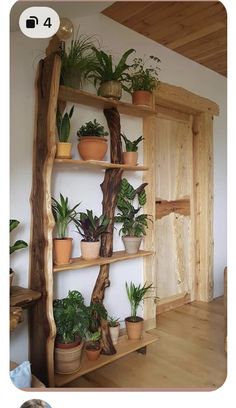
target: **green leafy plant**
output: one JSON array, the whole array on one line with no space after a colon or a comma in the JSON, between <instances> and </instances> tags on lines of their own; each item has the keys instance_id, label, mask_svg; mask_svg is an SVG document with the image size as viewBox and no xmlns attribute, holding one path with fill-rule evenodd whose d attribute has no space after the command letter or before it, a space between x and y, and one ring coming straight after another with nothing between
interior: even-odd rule
<instances>
[{"instance_id":1,"label":"green leafy plant","mask_svg":"<svg viewBox=\"0 0 236 408\"><path fill-rule=\"evenodd\" d=\"M93 350L98 350L100 349L100 345L101 333L100 331L95 331L97 332L88 332L86 336L86 349Z\"/></svg>"},{"instance_id":2,"label":"green leafy plant","mask_svg":"<svg viewBox=\"0 0 236 408\"><path fill-rule=\"evenodd\" d=\"M77 132L78 139L79 138L85 136L93 136L100 137L107 136L108 134L108 132L106 132L103 126L95 119L94 118L94 122L90 121L86 123L82 126L80 128Z\"/></svg>"},{"instance_id":3,"label":"green leafy plant","mask_svg":"<svg viewBox=\"0 0 236 408\"><path fill-rule=\"evenodd\" d=\"M108 316L108 323L110 327L114 327L118 326L120 320L119 318L115 318L111 316Z\"/></svg>"},{"instance_id":4,"label":"green leafy plant","mask_svg":"<svg viewBox=\"0 0 236 408\"><path fill-rule=\"evenodd\" d=\"M133 319L133 321L135 321L137 317L137 310L139 306L144 299L146 294L150 289L154 289L152 285L153 284L148 285L145 283L142 287L140 283L137 287L132 281L129 285L126 281L126 290L128 298L130 303L131 309L131 316Z\"/></svg>"},{"instance_id":5,"label":"green leafy plant","mask_svg":"<svg viewBox=\"0 0 236 408\"><path fill-rule=\"evenodd\" d=\"M62 239L66 238L66 234L67 228L69 224L77 214L76 209L80 204L80 203L76 204L73 208L70 208L68 200L68 197L64 198L62 194L60 192L60 201L58 201L54 198L52 196L52 210L53 214L56 224L58 235L59 238Z\"/></svg>"},{"instance_id":6,"label":"green leafy plant","mask_svg":"<svg viewBox=\"0 0 236 408\"><path fill-rule=\"evenodd\" d=\"M62 114L58 109L57 111L56 122L57 126L58 136L60 142L64 142L65 143L68 141L70 133L70 128L71 128L70 124L70 120L73 114L74 110L74 106L72 106L68 115L67 111L63 116Z\"/></svg>"},{"instance_id":7,"label":"green leafy plant","mask_svg":"<svg viewBox=\"0 0 236 408\"><path fill-rule=\"evenodd\" d=\"M125 179L122 179L117 201L117 207L119 211L115 218L115 222L124 224L123 225L119 232L126 236L140 237L146 234L146 229L148 226L148 220L151 220L151 217L147 214L143 214L137 215L146 202L145 184L136 189ZM134 201L137 196L138 205L136 208L134 205Z\"/></svg>"},{"instance_id":8,"label":"green leafy plant","mask_svg":"<svg viewBox=\"0 0 236 408\"><path fill-rule=\"evenodd\" d=\"M84 299L81 293L75 290L73 291L69 291L68 296L62 299L55 299L53 302L53 310L54 316L57 332L57 338L58 342L65 343L71 343L77 340L78 336L81 339L85 339L89 330L89 326L90 320L88 307L84 304Z\"/></svg>"},{"instance_id":9,"label":"green leafy plant","mask_svg":"<svg viewBox=\"0 0 236 408\"><path fill-rule=\"evenodd\" d=\"M17 240L13 245L10 245L9 251L10 249L10 254L11 254L18 250L22 249L26 247L28 247L28 245L25 241L21 240ZM9 226L9 231L12 232L20 223L19 221L14 219L10 219Z\"/></svg>"},{"instance_id":10,"label":"green leafy plant","mask_svg":"<svg viewBox=\"0 0 236 408\"><path fill-rule=\"evenodd\" d=\"M75 38L71 40L68 50L64 49L61 53L62 64L61 75L61 83L63 84L66 82L68 73L70 75L72 71L77 76L80 87L82 84L84 79L86 79L89 73L94 70L97 65L97 60L95 52L93 51L93 47L97 41L95 36L91 36L83 34L79 34L79 28Z\"/></svg>"},{"instance_id":11,"label":"green leafy plant","mask_svg":"<svg viewBox=\"0 0 236 408\"><path fill-rule=\"evenodd\" d=\"M97 58L98 64L88 77L93 79L95 86L104 82L113 80L116 81L120 81L123 88L123 84L127 79L127 73L130 66L126 63L127 59L131 53L135 52L135 49L130 49L125 52L120 59L116 66L114 63L113 58L111 54L108 54L101 50L99 50L95 47L92 48L95 53Z\"/></svg>"},{"instance_id":12,"label":"green leafy plant","mask_svg":"<svg viewBox=\"0 0 236 408\"><path fill-rule=\"evenodd\" d=\"M98 241L101 234L105 233L108 225L109 223L109 219L104 215L102 215L98 217L94 215L92 210L86 210L86 214L85 212L80 212L79 214L79 218L73 218L74 223L77 229L77 232L83 237L82 241L89 242L94 242Z\"/></svg>"},{"instance_id":13,"label":"green leafy plant","mask_svg":"<svg viewBox=\"0 0 236 408\"><path fill-rule=\"evenodd\" d=\"M125 143L127 153L128 152L136 152L138 149L138 144L145 139L141 136L135 140L133 141L129 140L126 136L126 135L121 133L121 136Z\"/></svg>"},{"instance_id":14,"label":"green leafy plant","mask_svg":"<svg viewBox=\"0 0 236 408\"><path fill-rule=\"evenodd\" d=\"M124 88L127 92L132 93L139 90L143 90L151 92L158 86L159 80L159 73L160 69L158 65L160 62L159 58L152 55L146 58L134 58L134 61L129 71L129 78L127 87Z\"/></svg>"}]
</instances>

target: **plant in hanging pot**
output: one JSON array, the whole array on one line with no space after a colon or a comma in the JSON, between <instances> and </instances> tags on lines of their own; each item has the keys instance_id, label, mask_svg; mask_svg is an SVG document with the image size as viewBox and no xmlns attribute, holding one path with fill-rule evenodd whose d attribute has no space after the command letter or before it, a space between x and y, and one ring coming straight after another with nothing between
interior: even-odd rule
<instances>
[{"instance_id":1,"label":"plant in hanging pot","mask_svg":"<svg viewBox=\"0 0 236 408\"><path fill-rule=\"evenodd\" d=\"M73 219L77 214L76 209L81 203L76 204L73 208L70 208L68 200L68 197L64 198L62 194L60 194L60 201L58 201L52 197L52 210L56 225L58 237L53 239L53 250L54 264L58 265L70 263L70 261L72 250L72 238L66 236L68 226Z\"/></svg>"},{"instance_id":2,"label":"plant in hanging pot","mask_svg":"<svg viewBox=\"0 0 236 408\"><path fill-rule=\"evenodd\" d=\"M115 318L111 316L108 317L108 321L109 329L110 333L113 344L114 345L116 345L118 341L120 327L119 318Z\"/></svg>"},{"instance_id":3,"label":"plant in hanging pot","mask_svg":"<svg viewBox=\"0 0 236 408\"><path fill-rule=\"evenodd\" d=\"M101 244L100 239L101 235L106 232L107 227L109 223L109 219L104 215L98 216L94 215L92 210L86 210L86 212L80 212L78 218L73 218L74 223L77 229L77 231L83 238L80 243L81 247L81 257L84 259L95 259L99 257L100 247Z\"/></svg>"},{"instance_id":4,"label":"plant in hanging pot","mask_svg":"<svg viewBox=\"0 0 236 408\"><path fill-rule=\"evenodd\" d=\"M64 47L61 53L62 64L61 73L61 84L70 87L80 89L84 81L87 77L90 72L96 67L97 63L97 59L95 54L92 48L95 44L97 42L95 36L90 36L83 34L79 34L79 29L75 38L76 39L72 39L67 51Z\"/></svg>"},{"instance_id":5,"label":"plant in hanging pot","mask_svg":"<svg viewBox=\"0 0 236 408\"><path fill-rule=\"evenodd\" d=\"M129 71L129 83L125 89L128 92L132 94L132 100L133 104L142 106L146 106L151 107L151 102L152 92L157 88L159 81L159 73L160 69L158 65L160 62L159 58L152 55L146 58L134 58L134 61Z\"/></svg>"},{"instance_id":6,"label":"plant in hanging pot","mask_svg":"<svg viewBox=\"0 0 236 408\"><path fill-rule=\"evenodd\" d=\"M9 249L10 255L14 253L14 252L24 248L28 247L28 245L25 241L21 240L17 240L12 246L11 244ZM10 234L15 228L17 228L20 223L19 221L14 219L10 219L9 224L9 230ZM10 287L12 284L15 272L10 267Z\"/></svg>"},{"instance_id":7,"label":"plant in hanging pot","mask_svg":"<svg viewBox=\"0 0 236 408\"><path fill-rule=\"evenodd\" d=\"M80 155L83 160L103 160L107 151L108 146L107 139L104 137L108 135L103 126L94 118L94 122L90 121L81 126L77 132L78 140L78 151Z\"/></svg>"},{"instance_id":8,"label":"plant in hanging pot","mask_svg":"<svg viewBox=\"0 0 236 408\"><path fill-rule=\"evenodd\" d=\"M126 149L126 151L122 153L123 161L124 164L132 165L136 166L138 163L137 164L138 156L138 144L145 139L141 136L135 140L133 141L129 140L126 136L126 135L121 133L121 136L124 141Z\"/></svg>"},{"instance_id":9,"label":"plant in hanging pot","mask_svg":"<svg viewBox=\"0 0 236 408\"><path fill-rule=\"evenodd\" d=\"M119 211L115 218L115 222L123 224L120 230L125 247L126 252L129 254L135 254L138 252L144 235L146 235L146 229L148 226L148 221L151 221L151 217L147 214L138 214L142 207L146 202L145 184L136 189L124 178L121 182L120 189L118 196L117 203L117 207ZM135 199L137 199L137 207L134 206Z\"/></svg>"},{"instance_id":10,"label":"plant in hanging pot","mask_svg":"<svg viewBox=\"0 0 236 408\"><path fill-rule=\"evenodd\" d=\"M89 312L87 307L84 302L84 299L81 293L77 291L69 291L68 296L62 299L55 299L53 302L53 312L57 331L55 345L55 371L58 373L66 374L74 372L80 368L81 360L81 354L85 338L89 330Z\"/></svg>"},{"instance_id":11,"label":"plant in hanging pot","mask_svg":"<svg viewBox=\"0 0 236 408\"><path fill-rule=\"evenodd\" d=\"M143 318L137 315L137 310L142 301L144 300L145 296L149 290L154 289L151 283L149 286L145 283L142 287L140 283L137 287L132 281L129 286L126 281L126 290L128 298L130 303L131 309L131 315L125 318L126 329L127 333L128 339L133 340L137 340L141 339L142 332L143 326Z\"/></svg>"},{"instance_id":12,"label":"plant in hanging pot","mask_svg":"<svg viewBox=\"0 0 236 408\"><path fill-rule=\"evenodd\" d=\"M99 50L95 47L92 47L96 55L98 63L94 70L88 75L88 78L92 79L96 88L99 84L98 95L108 98L119 100L122 95L122 88L124 88L124 84L127 80L127 73L130 66L126 63L127 59L131 53L135 52L135 49L130 49L125 52L120 59L116 66L115 66L112 55L108 54L101 50Z\"/></svg>"},{"instance_id":13,"label":"plant in hanging pot","mask_svg":"<svg viewBox=\"0 0 236 408\"><path fill-rule=\"evenodd\" d=\"M67 142L69 139L71 126L70 125L70 120L73 114L74 110L74 105L70 110L69 115L67 112L63 115L58 109L57 112L56 121L58 136L59 142L57 143L56 158L64 159L63 158L71 159L71 153L72 143Z\"/></svg>"}]
</instances>

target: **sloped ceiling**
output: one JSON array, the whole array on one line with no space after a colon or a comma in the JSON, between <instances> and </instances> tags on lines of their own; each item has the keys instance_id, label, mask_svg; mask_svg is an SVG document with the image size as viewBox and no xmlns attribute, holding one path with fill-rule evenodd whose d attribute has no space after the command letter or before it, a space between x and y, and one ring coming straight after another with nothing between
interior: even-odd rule
<instances>
[{"instance_id":1,"label":"sloped ceiling","mask_svg":"<svg viewBox=\"0 0 236 408\"><path fill-rule=\"evenodd\" d=\"M131 29L184 56L224 76L227 76L227 17L225 8L219 1L157 1L153 2L135 1L130 2L123 1L114 3L102 11L103 14Z\"/></svg>"}]
</instances>

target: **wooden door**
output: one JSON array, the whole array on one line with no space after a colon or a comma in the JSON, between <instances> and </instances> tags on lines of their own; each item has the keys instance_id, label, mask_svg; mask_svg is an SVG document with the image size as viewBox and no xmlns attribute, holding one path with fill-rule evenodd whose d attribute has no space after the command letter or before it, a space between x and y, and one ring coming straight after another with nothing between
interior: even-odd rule
<instances>
[{"instance_id":1,"label":"wooden door","mask_svg":"<svg viewBox=\"0 0 236 408\"><path fill-rule=\"evenodd\" d=\"M161 311L165 304L186 303L193 297L194 282L192 281L194 275L193 270L194 266L193 259L193 230L191 208L193 193L193 146L192 115L182 115L181 119L171 118L171 112L169 118L158 118L156 126L156 150L155 154L156 184L156 196L155 251L156 283L158 300L158 309Z\"/></svg>"}]
</instances>

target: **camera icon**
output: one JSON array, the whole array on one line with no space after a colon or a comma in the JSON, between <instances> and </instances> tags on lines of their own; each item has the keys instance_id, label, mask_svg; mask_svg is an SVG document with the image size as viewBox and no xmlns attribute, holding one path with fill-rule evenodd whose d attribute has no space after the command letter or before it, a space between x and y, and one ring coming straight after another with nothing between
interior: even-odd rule
<instances>
[{"instance_id":1,"label":"camera icon","mask_svg":"<svg viewBox=\"0 0 236 408\"><path fill-rule=\"evenodd\" d=\"M37 24L38 26L38 18L35 16L30 16L29 19L26 20L26 28L29 29L34 29Z\"/></svg>"}]
</instances>

